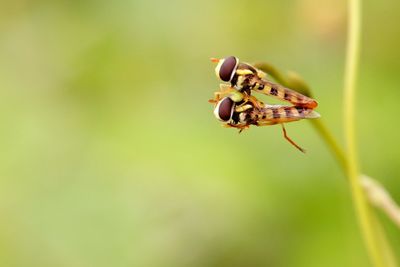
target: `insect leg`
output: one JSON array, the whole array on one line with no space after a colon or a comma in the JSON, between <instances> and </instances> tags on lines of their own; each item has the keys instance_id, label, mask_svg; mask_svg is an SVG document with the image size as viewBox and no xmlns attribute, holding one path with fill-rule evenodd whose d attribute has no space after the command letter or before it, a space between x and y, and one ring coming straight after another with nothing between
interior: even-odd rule
<instances>
[{"instance_id":1,"label":"insect leg","mask_svg":"<svg viewBox=\"0 0 400 267\"><path fill-rule=\"evenodd\" d=\"M249 102L257 109L262 109L264 107L264 103L260 101L255 97L251 95L248 95L246 92L244 95L244 99L245 103Z\"/></svg>"},{"instance_id":2,"label":"insect leg","mask_svg":"<svg viewBox=\"0 0 400 267\"><path fill-rule=\"evenodd\" d=\"M207 102L212 103L218 103L222 98L227 97L231 98L231 100L237 103L242 101L244 97L244 94L233 88L225 84L221 84L220 87L220 91L218 91L214 92L214 99L211 99Z\"/></svg>"},{"instance_id":3,"label":"insect leg","mask_svg":"<svg viewBox=\"0 0 400 267\"><path fill-rule=\"evenodd\" d=\"M302 152L305 153L306 151L295 143L292 139L290 139L287 135L286 128L285 130L284 124L281 124L284 136L285 139L295 147Z\"/></svg>"}]
</instances>

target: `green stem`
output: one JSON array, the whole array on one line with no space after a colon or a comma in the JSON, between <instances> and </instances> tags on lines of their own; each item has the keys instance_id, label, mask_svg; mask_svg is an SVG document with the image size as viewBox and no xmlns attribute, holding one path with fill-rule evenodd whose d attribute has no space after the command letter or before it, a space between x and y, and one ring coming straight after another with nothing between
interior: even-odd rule
<instances>
[{"instance_id":1,"label":"green stem","mask_svg":"<svg viewBox=\"0 0 400 267\"><path fill-rule=\"evenodd\" d=\"M375 267L385 267L383 253L378 245L379 241L378 236L373 226L370 207L366 199L365 194L360 182L360 176L357 151L356 143L355 124L355 106L356 84L360 47L361 23L361 0L349 0L349 17L348 30L347 49L344 85L344 127L347 150L347 154L348 164L346 170L349 181L356 213L368 252Z\"/></svg>"},{"instance_id":2,"label":"green stem","mask_svg":"<svg viewBox=\"0 0 400 267\"><path fill-rule=\"evenodd\" d=\"M331 133L321 119L316 119L318 120L312 120L310 121L325 142L329 147L332 153L334 154L335 158L338 162L342 169L345 174L347 173L348 163L345 153L341 147L339 145Z\"/></svg>"},{"instance_id":3,"label":"green stem","mask_svg":"<svg viewBox=\"0 0 400 267\"><path fill-rule=\"evenodd\" d=\"M311 121L317 131L326 143L347 176L351 190L354 204L358 219L368 252L375 267L393 267L397 266L393 251L389 243L381 225L367 199L360 180L361 175L359 170L356 149L355 126L354 121L355 115L355 88L359 56L361 9L360 0L350 0L349 5L350 21L349 25L345 77L345 100L344 109L345 133L347 148L346 153L341 147L326 126L320 119ZM254 65L267 73L279 83L287 87L294 89L303 94L310 96L311 90L301 77L295 74L285 76L272 65L267 63L259 63Z\"/></svg>"}]
</instances>

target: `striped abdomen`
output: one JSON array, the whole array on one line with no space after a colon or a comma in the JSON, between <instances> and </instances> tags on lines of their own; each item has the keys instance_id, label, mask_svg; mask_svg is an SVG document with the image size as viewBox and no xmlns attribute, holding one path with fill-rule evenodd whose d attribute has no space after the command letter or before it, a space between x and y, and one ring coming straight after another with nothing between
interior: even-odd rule
<instances>
[{"instance_id":1,"label":"striped abdomen","mask_svg":"<svg viewBox=\"0 0 400 267\"><path fill-rule=\"evenodd\" d=\"M257 125L264 125L288 122L295 121L302 119L309 119L318 118L321 116L312 109L303 107L288 106L274 105L267 105L263 108L258 110L253 110L253 116L255 116L254 121L257 122Z\"/></svg>"},{"instance_id":2,"label":"striped abdomen","mask_svg":"<svg viewBox=\"0 0 400 267\"><path fill-rule=\"evenodd\" d=\"M288 88L265 80L258 80L252 90L268 95L275 97L283 101L287 101L297 106L312 109L316 108L319 104L315 100Z\"/></svg>"}]
</instances>

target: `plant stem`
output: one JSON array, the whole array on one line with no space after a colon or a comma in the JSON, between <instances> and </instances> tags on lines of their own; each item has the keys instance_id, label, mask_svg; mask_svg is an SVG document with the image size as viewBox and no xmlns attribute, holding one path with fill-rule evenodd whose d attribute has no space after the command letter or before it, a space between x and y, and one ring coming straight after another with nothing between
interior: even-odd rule
<instances>
[{"instance_id":1,"label":"plant stem","mask_svg":"<svg viewBox=\"0 0 400 267\"><path fill-rule=\"evenodd\" d=\"M346 177L349 182L355 208L367 249L374 266L379 267L396 267L397 265L393 251L374 210L369 204L374 205L382 210L396 224L400 225L400 209L392 199L385 189L373 179L367 176L360 174L358 164L356 149L354 116L355 108L355 88L358 64L360 36L361 26L360 28L361 12L360 0L350 0L349 5L350 20L348 34L348 39L346 60L345 83L345 100L344 111L345 131L347 147L347 154L341 147L321 119L313 120L311 122L317 131L328 146L346 175ZM267 73L279 83L285 86L293 89L307 96L311 96L311 92L310 88L300 76L294 73L288 75L284 75L272 65L267 63L256 63L256 67Z\"/></svg>"},{"instance_id":2,"label":"plant stem","mask_svg":"<svg viewBox=\"0 0 400 267\"><path fill-rule=\"evenodd\" d=\"M331 133L321 119L316 119L318 120L312 120L310 121L325 142L329 147L331 151L334 155L341 168L345 174L347 173L348 163L345 153L341 147L339 145Z\"/></svg>"},{"instance_id":3,"label":"plant stem","mask_svg":"<svg viewBox=\"0 0 400 267\"><path fill-rule=\"evenodd\" d=\"M371 215L371 211L367 201L359 179L360 175L359 168L356 142L355 125L355 106L356 84L360 47L361 23L361 0L349 0L348 4L349 16L346 60L344 86L344 127L347 150L347 154L348 164L346 170L350 185L354 205L358 220L368 253L375 267L385 267L383 253L378 245L378 236L375 230Z\"/></svg>"}]
</instances>

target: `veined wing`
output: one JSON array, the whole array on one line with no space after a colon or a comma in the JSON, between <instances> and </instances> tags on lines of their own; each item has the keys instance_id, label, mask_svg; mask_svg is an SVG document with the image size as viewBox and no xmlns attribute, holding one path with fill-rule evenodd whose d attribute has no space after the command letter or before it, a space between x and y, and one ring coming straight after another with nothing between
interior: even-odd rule
<instances>
[{"instance_id":1,"label":"veined wing","mask_svg":"<svg viewBox=\"0 0 400 267\"><path fill-rule=\"evenodd\" d=\"M268 95L272 96L278 99L283 101L287 101L297 106L306 107L304 108L312 109L316 108L318 105L317 101L313 99L291 89L287 88L283 86L269 81L264 79L260 79L259 83L252 90Z\"/></svg>"},{"instance_id":2,"label":"veined wing","mask_svg":"<svg viewBox=\"0 0 400 267\"><path fill-rule=\"evenodd\" d=\"M313 119L321 117L317 112L312 109L303 107L288 106L278 105L264 105L266 106L258 110L252 111L255 113L256 119L258 125L271 125L279 123L283 123L297 121L303 119Z\"/></svg>"}]
</instances>

